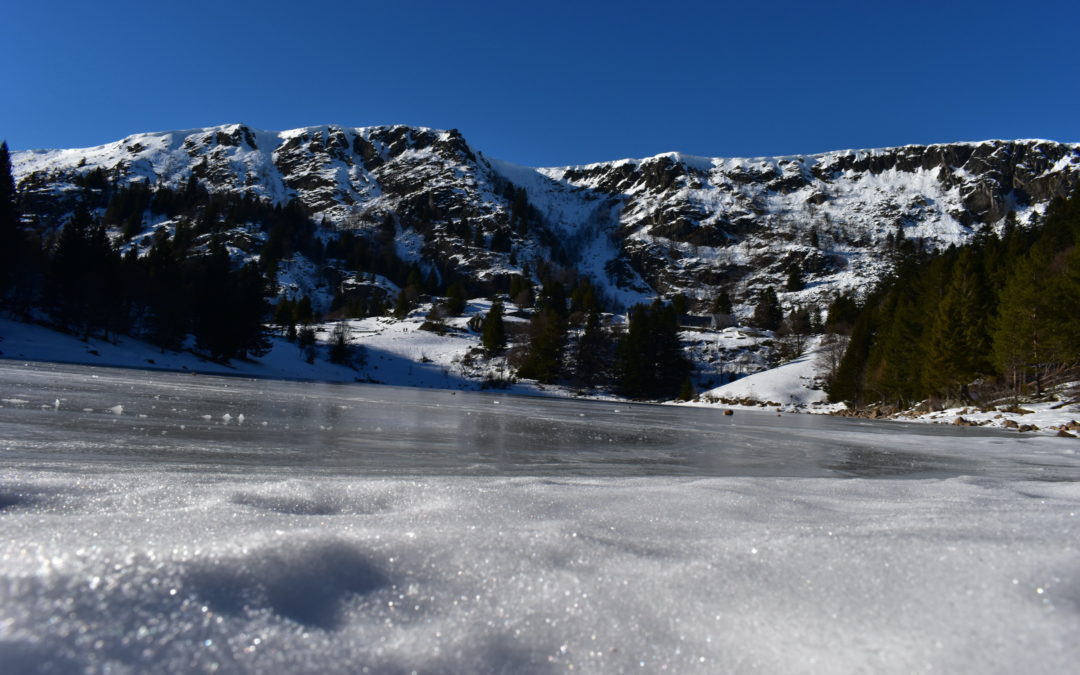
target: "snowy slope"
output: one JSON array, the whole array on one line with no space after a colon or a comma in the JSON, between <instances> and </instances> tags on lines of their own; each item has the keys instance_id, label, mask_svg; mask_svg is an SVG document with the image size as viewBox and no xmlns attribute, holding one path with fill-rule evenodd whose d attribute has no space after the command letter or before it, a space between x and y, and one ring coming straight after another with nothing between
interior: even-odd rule
<instances>
[{"instance_id":1,"label":"snowy slope","mask_svg":"<svg viewBox=\"0 0 1080 675\"><path fill-rule=\"evenodd\" d=\"M814 386L817 373L817 350L820 337L810 341L804 354L790 362L774 368L755 373L702 393L699 397L706 402L719 402L730 405L740 400L750 405L754 402L773 403L787 410L804 410L811 406L819 407L827 401L827 393Z\"/></svg>"},{"instance_id":2,"label":"snowy slope","mask_svg":"<svg viewBox=\"0 0 1080 675\"><path fill-rule=\"evenodd\" d=\"M531 169L484 157L456 132L404 126L349 128L327 125L278 132L256 131L240 124L206 129L142 134L96 148L16 152L12 161L27 212L40 215L45 226L63 219L63 210L51 207L73 192L77 176L99 168L117 182L141 181L177 187L193 177L210 190L248 194L278 203L297 198L326 228L370 231L389 216L396 220L399 249L413 260L437 258L482 284L525 270L525 264L564 255L568 265L593 278L615 306L627 306L656 295L686 294L700 312L722 286L735 294L738 312L746 312L756 290L766 285L781 287L791 266L801 269L807 289L780 295L784 304L824 304L836 290L863 290L889 271L886 241L899 235L933 248L963 242L984 226L999 230L1012 216L1021 225L1036 222L1052 198L1067 194L1080 179L1080 145L1037 140L993 141L832 152L805 156L750 158L705 158L675 153L572 167ZM495 232L509 233L516 258L474 246L454 231L463 222L480 229L489 243ZM526 227L513 220L512 191L521 188L540 219Z\"/></svg>"}]
</instances>

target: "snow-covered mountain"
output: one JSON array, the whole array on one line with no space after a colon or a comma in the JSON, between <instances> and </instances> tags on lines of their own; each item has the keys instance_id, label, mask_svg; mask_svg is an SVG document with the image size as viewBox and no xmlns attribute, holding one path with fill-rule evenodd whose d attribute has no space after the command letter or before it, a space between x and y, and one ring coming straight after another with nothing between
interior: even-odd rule
<instances>
[{"instance_id":1,"label":"snow-covered mountain","mask_svg":"<svg viewBox=\"0 0 1080 675\"><path fill-rule=\"evenodd\" d=\"M992 141L835 152L806 156L718 159L672 154L571 167L532 169L485 157L457 132L402 126L355 128L320 126L281 132L257 131L241 124L204 129L140 134L96 148L15 152L12 159L23 212L46 226L58 224L70 210L80 177L99 169L119 185L138 182L179 188L194 179L212 193L233 192L280 204L297 198L327 233L342 229L375 235L392 225L399 256L425 265L434 262L493 287L513 273L534 272L545 260L592 277L612 302L624 306L654 295L687 294L694 309L703 310L721 287L731 290L740 312L747 312L755 290L769 284L782 288L791 268L799 269L807 288L780 294L785 304L823 301L837 289L863 289L889 270L887 246L901 236L935 248L964 241L986 226L998 230L1012 217L1021 226L1037 221L1051 200L1067 194L1080 180L1080 145L1038 140ZM170 223L146 222L146 234Z\"/></svg>"}]
</instances>

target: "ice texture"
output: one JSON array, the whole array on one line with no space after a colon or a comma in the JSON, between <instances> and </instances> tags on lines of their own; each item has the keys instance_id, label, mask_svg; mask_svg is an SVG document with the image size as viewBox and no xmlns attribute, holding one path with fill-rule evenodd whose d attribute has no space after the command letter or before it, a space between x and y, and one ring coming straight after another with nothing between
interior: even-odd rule
<instances>
[{"instance_id":1,"label":"ice texture","mask_svg":"<svg viewBox=\"0 0 1080 675\"><path fill-rule=\"evenodd\" d=\"M970 428L946 428L788 415L583 402L350 385L325 385L0 362L0 387L25 404L0 407L0 663L4 672L563 672L1001 672L1069 672L1080 657L1080 486L1075 441ZM243 409L247 424L226 424L220 417Z\"/></svg>"}]
</instances>

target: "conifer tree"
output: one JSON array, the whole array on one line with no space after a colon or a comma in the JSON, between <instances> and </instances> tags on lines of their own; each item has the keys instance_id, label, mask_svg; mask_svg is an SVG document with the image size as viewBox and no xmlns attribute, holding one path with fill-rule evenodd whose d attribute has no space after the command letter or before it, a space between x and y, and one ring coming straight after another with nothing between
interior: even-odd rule
<instances>
[{"instance_id":1,"label":"conifer tree","mask_svg":"<svg viewBox=\"0 0 1080 675\"><path fill-rule=\"evenodd\" d=\"M730 315L733 310L733 303L727 290L721 290L714 299L710 309L713 314L723 314Z\"/></svg>"},{"instance_id":2,"label":"conifer tree","mask_svg":"<svg viewBox=\"0 0 1080 675\"><path fill-rule=\"evenodd\" d=\"M689 401L693 399L695 395L695 391L691 380L688 376L683 382L680 389L679 395L677 396L677 400L682 401Z\"/></svg>"},{"instance_id":3,"label":"conifer tree","mask_svg":"<svg viewBox=\"0 0 1080 675\"><path fill-rule=\"evenodd\" d=\"M755 326L767 330L776 330L781 326L783 319L782 309L775 291L772 286L768 286L759 293L752 320Z\"/></svg>"},{"instance_id":4,"label":"conifer tree","mask_svg":"<svg viewBox=\"0 0 1080 675\"><path fill-rule=\"evenodd\" d=\"M1058 300L1058 307L1080 307L1080 245L1075 245L1062 256L1062 274L1055 281L1054 295ZM1056 348L1065 360L1069 362L1075 362L1080 361L1080 321L1068 318L1059 322L1060 330L1056 332L1054 338L1057 343Z\"/></svg>"},{"instance_id":5,"label":"conifer tree","mask_svg":"<svg viewBox=\"0 0 1080 675\"><path fill-rule=\"evenodd\" d=\"M447 287L447 300L445 304L445 308L447 313L452 316L460 316L464 311L466 307L466 299L462 284L459 282L454 282Z\"/></svg>"},{"instance_id":6,"label":"conifer tree","mask_svg":"<svg viewBox=\"0 0 1080 675\"><path fill-rule=\"evenodd\" d=\"M535 379L543 383L552 383L562 374L562 356L566 341L566 323L564 318L551 304L536 311L530 321L528 350L525 359L518 372L521 377Z\"/></svg>"},{"instance_id":7,"label":"conifer tree","mask_svg":"<svg viewBox=\"0 0 1080 675\"><path fill-rule=\"evenodd\" d=\"M578 341L574 356L573 378L580 387L591 388L599 382L605 368L608 339L603 329L598 311L590 311L586 318L584 331Z\"/></svg>"},{"instance_id":8,"label":"conifer tree","mask_svg":"<svg viewBox=\"0 0 1080 675\"><path fill-rule=\"evenodd\" d=\"M588 278L582 278L574 287L570 294L570 313L582 313L586 314L599 312L601 308L596 289L592 283Z\"/></svg>"},{"instance_id":9,"label":"conifer tree","mask_svg":"<svg viewBox=\"0 0 1080 675\"><path fill-rule=\"evenodd\" d=\"M854 298L846 294L839 294L833 300L828 308L825 326L825 332L846 335L850 335L853 327L860 314L860 308Z\"/></svg>"},{"instance_id":10,"label":"conifer tree","mask_svg":"<svg viewBox=\"0 0 1080 675\"><path fill-rule=\"evenodd\" d=\"M865 377L869 352L872 346L877 323L877 315L869 305L860 314L850 333L850 339L838 366L835 375L827 384L826 388L831 402L844 402L855 405L860 405L865 402Z\"/></svg>"},{"instance_id":11,"label":"conifer tree","mask_svg":"<svg viewBox=\"0 0 1080 675\"><path fill-rule=\"evenodd\" d=\"M0 143L0 304L7 298L9 289L15 284L15 272L18 266L22 247L21 234L17 204L17 195L13 178L7 141Z\"/></svg>"},{"instance_id":12,"label":"conifer tree","mask_svg":"<svg viewBox=\"0 0 1080 675\"><path fill-rule=\"evenodd\" d=\"M309 296L305 295L295 304L295 321L304 325L310 325L314 320L314 314L312 302Z\"/></svg>"},{"instance_id":13,"label":"conifer tree","mask_svg":"<svg viewBox=\"0 0 1080 675\"><path fill-rule=\"evenodd\" d=\"M788 269L788 274L785 286L786 290L790 292L802 291L805 287L805 284L802 278L801 272L797 264L791 264Z\"/></svg>"},{"instance_id":14,"label":"conifer tree","mask_svg":"<svg viewBox=\"0 0 1080 675\"><path fill-rule=\"evenodd\" d=\"M624 395L634 398L670 399L676 397L684 380L691 372L691 365L683 355L678 335L678 316L671 306L655 301L651 306L639 305L632 309L626 334L618 344L616 356L617 387Z\"/></svg>"},{"instance_id":15,"label":"conifer tree","mask_svg":"<svg viewBox=\"0 0 1080 675\"><path fill-rule=\"evenodd\" d=\"M266 280L254 263L249 263L230 274L230 288L234 309L229 325L234 341L230 357L235 355L241 358L262 356L270 350L270 344L264 324L268 308L266 299L269 294Z\"/></svg>"},{"instance_id":16,"label":"conifer tree","mask_svg":"<svg viewBox=\"0 0 1080 675\"><path fill-rule=\"evenodd\" d=\"M208 353L213 360L226 361L234 355L235 342L230 326L234 310L229 292L230 276L230 262L228 253L220 238L214 237L210 243L207 255L198 261L198 270L194 285L194 295L191 309L193 316L193 326L197 346Z\"/></svg>"},{"instance_id":17,"label":"conifer tree","mask_svg":"<svg viewBox=\"0 0 1080 675\"><path fill-rule=\"evenodd\" d=\"M558 281L549 278L543 285L539 296L537 299L537 307L543 310L550 310L556 313L560 319L565 319L568 311L567 296L565 286Z\"/></svg>"},{"instance_id":18,"label":"conifer tree","mask_svg":"<svg viewBox=\"0 0 1080 675\"><path fill-rule=\"evenodd\" d=\"M296 303L290 299L282 297L278 302L274 311L274 323L280 327L283 335L291 336L295 337L296 323Z\"/></svg>"},{"instance_id":19,"label":"conifer tree","mask_svg":"<svg viewBox=\"0 0 1080 675\"><path fill-rule=\"evenodd\" d=\"M888 295L877 313L880 317L881 326L866 358L868 368L865 378L864 388L873 393L876 399L903 407L921 398L924 390L921 376L924 368L922 332L923 328L922 313L913 295L898 290Z\"/></svg>"},{"instance_id":20,"label":"conifer tree","mask_svg":"<svg viewBox=\"0 0 1080 675\"><path fill-rule=\"evenodd\" d=\"M171 240L164 234L157 237L145 260L146 274L145 298L147 311L145 334L150 341L160 346L175 349L179 348L187 334L189 309L183 272Z\"/></svg>"},{"instance_id":21,"label":"conifer tree","mask_svg":"<svg viewBox=\"0 0 1080 675\"><path fill-rule=\"evenodd\" d=\"M89 211L84 207L79 207L61 230L54 255L50 264L46 292L46 306L59 323L84 335L88 334L91 328L89 320L90 305L99 289L97 282L97 268L101 263L99 257L104 252L98 249L102 244L101 237L97 236L99 229Z\"/></svg>"},{"instance_id":22,"label":"conifer tree","mask_svg":"<svg viewBox=\"0 0 1080 675\"><path fill-rule=\"evenodd\" d=\"M949 284L936 307L927 331L922 383L927 393L937 393L949 396L966 392L966 385L989 368L985 358L988 350L988 341L986 333L986 315L989 310L982 287L981 276L975 266L970 248L961 252L953 268Z\"/></svg>"},{"instance_id":23,"label":"conifer tree","mask_svg":"<svg viewBox=\"0 0 1080 675\"><path fill-rule=\"evenodd\" d=\"M486 315L481 325L481 337L482 345L489 354L495 354L500 352L505 348L506 342L505 324L503 320L504 308L501 302L495 301Z\"/></svg>"},{"instance_id":24,"label":"conifer tree","mask_svg":"<svg viewBox=\"0 0 1080 675\"><path fill-rule=\"evenodd\" d=\"M1023 385L1031 375L1035 376L1037 388L1041 390L1041 377L1045 364L1053 360L1052 338L1048 334L1048 313L1054 310L1045 304L1045 294L1041 291L1045 283L1040 262L1027 257L1015 268L1002 292L994 335L994 355L998 367L1018 387Z\"/></svg>"}]
</instances>

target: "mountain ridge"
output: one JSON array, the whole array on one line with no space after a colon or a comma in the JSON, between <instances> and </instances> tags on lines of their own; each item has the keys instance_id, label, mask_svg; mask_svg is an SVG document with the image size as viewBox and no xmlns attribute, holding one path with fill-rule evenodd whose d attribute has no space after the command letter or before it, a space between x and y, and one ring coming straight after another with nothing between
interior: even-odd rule
<instances>
[{"instance_id":1,"label":"mountain ridge","mask_svg":"<svg viewBox=\"0 0 1080 675\"><path fill-rule=\"evenodd\" d=\"M687 160L722 160L737 161L768 160L817 159L828 155L878 153L910 148L932 148L946 146L976 146L988 144L1050 144L1080 149L1080 141L1062 141L1038 137L1012 138L997 137L977 140L924 143L907 143L893 146L855 147L842 148L808 153L790 153L775 155L707 155L677 150L668 150L641 157L626 156L613 159L574 164L538 165L524 164L500 159L499 161L534 170L585 168L629 162L639 162L666 157ZM258 135L277 135L290 137L299 133L334 128L353 131L380 129L407 128L428 132L446 133L457 130L419 125L393 124L354 126L325 123L280 130L260 129L242 122L232 122L218 125L180 129L172 129L134 133L117 140L96 145L67 148L39 148L11 149L12 155L38 155L47 153L88 151L126 143L144 137L171 135L190 135L215 131L246 129Z\"/></svg>"},{"instance_id":2,"label":"mountain ridge","mask_svg":"<svg viewBox=\"0 0 1080 675\"><path fill-rule=\"evenodd\" d=\"M179 186L194 179L211 193L234 193L282 204L295 199L327 230L371 233L391 219L398 248L405 259L424 265L437 260L440 269L459 269L479 286L499 287L510 274L535 274L537 264L550 261L594 279L612 304L623 307L656 296L685 295L699 312L723 289L735 293L738 314L747 314L755 293L770 285L781 289L793 268L803 278L804 289L781 291L784 305L821 304L836 292L863 289L890 272L887 249L903 237L932 249L965 242L986 227L1000 232L1008 220L1022 226L1036 224L1053 198L1066 196L1080 180L1080 144L1031 139L928 144L769 157L711 158L676 152L581 165L530 168L492 158L470 145L458 131L399 125L352 127L318 125L282 131L262 131L238 123L198 129L135 134L115 142L87 148L12 152L13 167L26 213L60 222L70 205L64 200L80 176L99 169L114 183ZM145 234L176 223L149 221Z\"/></svg>"}]
</instances>

